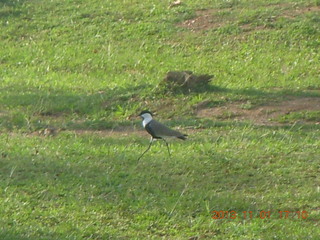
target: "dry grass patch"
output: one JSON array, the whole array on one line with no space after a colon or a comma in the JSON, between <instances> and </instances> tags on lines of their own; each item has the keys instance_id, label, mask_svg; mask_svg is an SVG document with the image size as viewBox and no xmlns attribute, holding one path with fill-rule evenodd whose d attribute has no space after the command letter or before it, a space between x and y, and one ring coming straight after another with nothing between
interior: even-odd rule
<instances>
[{"instance_id":1,"label":"dry grass patch","mask_svg":"<svg viewBox=\"0 0 320 240\"><path fill-rule=\"evenodd\" d=\"M279 123L272 120L283 115L289 114L293 112L312 111L320 111L320 98L312 97L307 97L303 98L290 99L280 102L272 103L257 107L253 107L251 110L248 106L250 103L241 102L231 103L223 106L212 108L208 108L200 109L197 113L198 117L206 118L227 119L225 118L241 121L249 120L256 124L263 125L278 125ZM320 120L315 122L317 123L320 122Z\"/></svg>"}]
</instances>

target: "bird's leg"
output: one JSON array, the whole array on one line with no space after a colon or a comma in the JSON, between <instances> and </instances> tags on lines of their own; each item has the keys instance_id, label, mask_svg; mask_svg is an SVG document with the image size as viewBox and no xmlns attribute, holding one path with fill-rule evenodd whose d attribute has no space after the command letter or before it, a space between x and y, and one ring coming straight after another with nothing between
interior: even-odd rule
<instances>
[{"instance_id":1,"label":"bird's leg","mask_svg":"<svg viewBox=\"0 0 320 240\"><path fill-rule=\"evenodd\" d=\"M142 154L138 159L138 162L142 157L150 148L153 142L153 137L151 137L150 143L148 147Z\"/></svg>"},{"instance_id":2,"label":"bird's leg","mask_svg":"<svg viewBox=\"0 0 320 240\"><path fill-rule=\"evenodd\" d=\"M166 144L169 155L171 158L171 155L168 143L167 142L163 137L162 139L165 143Z\"/></svg>"}]
</instances>

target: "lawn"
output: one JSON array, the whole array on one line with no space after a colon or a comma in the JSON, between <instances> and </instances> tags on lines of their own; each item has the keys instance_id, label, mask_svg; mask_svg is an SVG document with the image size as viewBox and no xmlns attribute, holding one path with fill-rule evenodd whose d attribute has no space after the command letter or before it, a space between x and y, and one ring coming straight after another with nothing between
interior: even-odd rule
<instances>
[{"instance_id":1,"label":"lawn","mask_svg":"<svg viewBox=\"0 0 320 240\"><path fill-rule=\"evenodd\" d=\"M197 1L185 0L178 4L168 1L115 1L45 1L1 0L0 6L0 238L4 240L83 239L319 239L320 203L320 78L320 2L316 0ZM147 148L149 139L136 116L144 109L154 111L158 120L189 135L188 141L170 140L171 158L162 142L156 142L148 153L138 162L138 157ZM190 70L197 74L215 75L207 88L195 88L188 91L172 91L164 85L163 79L168 71Z\"/></svg>"}]
</instances>

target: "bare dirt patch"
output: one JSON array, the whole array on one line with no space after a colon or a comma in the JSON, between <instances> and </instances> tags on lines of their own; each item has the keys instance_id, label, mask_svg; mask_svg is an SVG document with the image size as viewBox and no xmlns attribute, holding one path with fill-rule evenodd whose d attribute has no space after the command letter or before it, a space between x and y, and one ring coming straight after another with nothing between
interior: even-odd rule
<instances>
[{"instance_id":1,"label":"bare dirt patch","mask_svg":"<svg viewBox=\"0 0 320 240\"><path fill-rule=\"evenodd\" d=\"M149 138L148 134L142 127L138 129L134 127L131 127L128 126L119 128L102 130L80 129L73 130L63 129L55 129L52 131L53 128L46 128L42 130L33 132L27 135L33 136L50 137L54 137L58 135L62 132L75 133L73 134L80 135L97 135L97 136L109 138L110 137L116 137L116 138L120 137L137 136Z\"/></svg>"},{"instance_id":2,"label":"bare dirt patch","mask_svg":"<svg viewBox=\"0 0 320 240\"><path fill-rule=\"evenodd\" d=\"M142 129L140 130L138 130L132 127L127 127L119 129L101 130L73 130L74 133L77 134L83 135L88 134L94 134L103 137L126 137L134 135L137 136L145 137L149 139L148 137L149 137L148 133Z\"/></svg>"},{"instance_id":3,"label":"bare dirt patch","mask_svg":"<svg viewBox=\"0 0 320 240\"><path fill-rule=\"evenodd\" d=\"M123 138L135 136L135 137L139 137L144 138L148 141L150 139L150 135L141 127L142 128L137 129L133 127L126 127L124 128L119 129L101 130L63 130L69 132L71 132L77 135L95 135L104 138L116 138L123 137ZM193 135L191 134L198 131L199 130L191 128L186 128L182 130L176 127L174 129L181 131L189 135ZM34 133L30 135L35 135L47 137L48 136L37 134L39 133Z\"/></svg>"},{"instance_id":4,"label":"bare dirt patch","mask_svg":"<svg viewBox=\"0 0 320 240\"><path fill-rule=\"evenodd\" d=\"M186 20L176 25L180 27L186 28L194 32L199 31L214 29L220 27L224 24L221 18L217 16L219 15L217 14L219 13L226 10L211 9L207 10L200 10L196 11L196 17L192 19Z\"/></svg>"},{"instance_id":5,"label":"bare dirt patch","mask_svg":"<svg viewBox=\"0 0 320 240\"><path fill-rule=\"evenodd\" d=\"M305 14L312 12L320 12L320 6L309 6L311 7L296 8L288 10L285 10L282 15L283 17L290 18L295 18L300 15Z\"/></svg>"},{"instance_id":6,"label":"bare dirt patch","mask_svg":"<svg viewBox=\"0 0 320 240\"><path fill-rule=\"evenodd\" d=\"M196 17L182 22L177 24L177 26L191 30L192 32L196 32L219 28L224 26L231 22L235 22L239 21L236 16L243 10L240 8L224 8L222 9L214 9L200 10L196 11ZM304 7L287 4L280 4L275 5L275 4L264 6L267 8L274 8L276 7L283 8L283 11L279 14L272 16L274 22L277 18L282 17L293 19L299 16L312 12L320 12L320 6L310 6ZM250 23L239 25L244 31L262 30L268 27L261 25L253 25ZM229 13L233 10L235 14L224 14Z\"/></svg>"},{"instance_id":7,"label":"bare dirt patch","mask_svg":"<svg viewBox=\"0 0 320 240\"><path fill-rule=\"evenodd\" d=\"M231 103L224 106L213 108L206 108L198 110L197 115L199 117L206 118L225 119L229 119L241 121L251 121L256 124L263 125L277 125L280 123L272 120L276 119L275 118L295 112L310 111L320 111L320 98L312 97L308 97L304 98L298 98L275 103L272 103L250 109L246 109L246 103L242 102ZM320 123L320 120L315 123Z\"/></svg>"}]
</instances>

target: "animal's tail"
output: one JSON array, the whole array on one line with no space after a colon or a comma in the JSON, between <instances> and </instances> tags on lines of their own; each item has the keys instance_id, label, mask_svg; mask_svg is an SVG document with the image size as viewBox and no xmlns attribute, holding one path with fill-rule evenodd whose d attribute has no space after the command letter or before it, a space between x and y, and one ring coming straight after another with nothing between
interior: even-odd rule
<instances>
[{"instance_id":1,"label":"animal's tail","mask_svg":"<svg viewBox=\"0 0 320 240\"><path fill-rule=\"evenodd\" d=\"M188 139L186 137L189 135L184 134L183 135L176 137L183 140L184 140Z\"/></svg>"}]
</instances>

